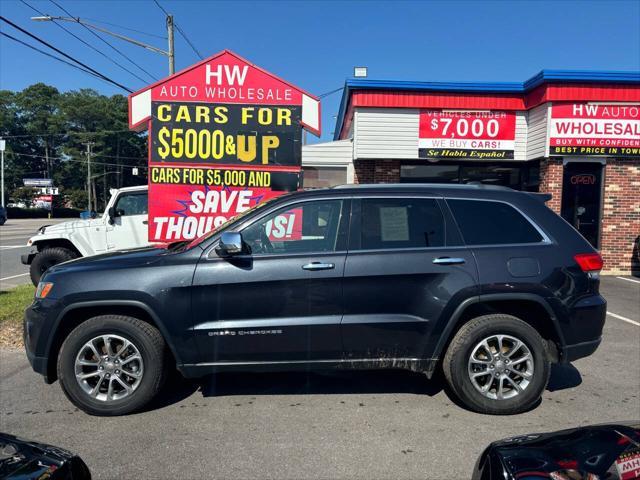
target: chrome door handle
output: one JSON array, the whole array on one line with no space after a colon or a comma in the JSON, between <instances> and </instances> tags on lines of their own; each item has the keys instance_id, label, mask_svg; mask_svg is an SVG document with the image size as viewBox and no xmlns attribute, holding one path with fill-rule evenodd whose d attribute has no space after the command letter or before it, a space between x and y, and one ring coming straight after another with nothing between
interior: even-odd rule
<instances>
[{"instance_id":1,"label":"chrome door handle","mask_svg":"<svg viewBox=\"0 0 640 480\"><path fill-rule=\"evenodd\" d=\"M441 265L454 265L463 264L467 261L463 258L449 257L441 257L433 259L432 263L434 264Z\"/></svg>"},{"instance_id":2,"label":"chrome door handle","mask_svg":"<svg viewBox=\"0 0 640 480\"><path fill-rule=\"evenodd\" d=\"M307 270L313 271L322 270L334 269L336 264L330 263L312 262L310 263L302 266L302 269Z\"/></svg>"}]
</instances>

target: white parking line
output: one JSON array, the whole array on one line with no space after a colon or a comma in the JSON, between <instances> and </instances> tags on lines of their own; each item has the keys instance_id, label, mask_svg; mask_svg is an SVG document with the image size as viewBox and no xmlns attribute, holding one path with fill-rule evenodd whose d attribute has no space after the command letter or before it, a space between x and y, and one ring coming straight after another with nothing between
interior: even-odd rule
<instances>
[{"instance_id":1,"label":"white parking line","mask_svg":"<svg viewBox=\"0 0 640 480\"><path fill-rule=\"evenodd\" d=\"M609 315L620 320L624 321L629 323L640 327L640 322L635 321L620 315L610 312L607 311L607 315Z\"/></svg>"},{"instance_id":2,"label":"white parking line","mask_svg":"<svg viewBox=\"0 0 640 480\"><path fill-rule=\"evenodd\" d=\"M638 280L631 279L623 277L619 277L618 275L617 279L625 280L626 281L635 283L640 284L640 281Z\"/></svg>"},{"instance_id":3,"label":"white parking line","mask_svg":"<svg viewBox=\"0 0 640 480\"><path fill-rule=\"evenodd\" d=\"M24 248L28 248L28 246L26 245L0 245L0 249L11 249Z\"/></svg>"},{"instance_id":4,"label":"white parking line","mask_svg":"<svg viewBox=\"0 0 640 480\"><path fill-rule=\"evenodd\" d=\"M23 276L29 275L29 273L22 273L24 274L20 274L3 278L0 278L0 281L8 280L11 279Z\"/></svg>"}]
</instances>

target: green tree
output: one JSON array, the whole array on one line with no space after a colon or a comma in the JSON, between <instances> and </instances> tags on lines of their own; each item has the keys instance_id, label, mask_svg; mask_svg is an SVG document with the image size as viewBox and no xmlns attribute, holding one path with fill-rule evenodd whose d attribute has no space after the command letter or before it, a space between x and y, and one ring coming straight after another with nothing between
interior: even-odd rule
<instances>
[{"instance_id":1,"label":"green tree","mask_svg":"<svg viewBox=\"0 0 640 480\"><path fill-rule=\"evenodd\" d=\"M26 88L22 92L0 91L0 135L7 138L6 175L7 191L16 191L23 185L22 178L35 177L48 177L54 179L54 184L60 188L61 196L55 204L70 204L82 208L86 208L86 181L87 177L86 142L93 142L92 174L97 200L97 208L102 209L109 196L109 189L146 183L146 168L139 168L140 175L132 176L132 167L146 167L147 149L147 135L128 131L128 103L126 97L120 95L106 96L90 89L60 93L56 88L39 83ZM20 190L20 196L26 191Z\"/></svg>"}]
</instances>

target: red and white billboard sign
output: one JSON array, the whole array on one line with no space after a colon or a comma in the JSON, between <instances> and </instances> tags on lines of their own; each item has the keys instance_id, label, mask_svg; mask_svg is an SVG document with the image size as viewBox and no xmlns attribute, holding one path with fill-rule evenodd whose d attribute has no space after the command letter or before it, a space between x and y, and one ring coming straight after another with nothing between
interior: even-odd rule
<instances>
[{"instance_id":1,"label":"red and white billboard sign","mask_svg":"<svg viewBox=\"0 0 640 480\"><path fill-rule=\"evenodd\" d=\"M577 103L573 104L552 104L549 132L549 155L558 155L601 156L605 155L626 156L640 156L640 104L619 104L615 105Z\"/></svg>"},{"instance_id":2,"label":"red and white billboard sign","mask_svg":"<svg viewBox=\"0 0 640 480\"><path fill-rule=\"evenodd\" d=\"M129 96L129 122L132 129L149 131L149 241L165 243L193 239L267 199L300 188L302 128L320 135L320 105L318 99L226 50ZM291 236L293 231L286 226L285 231Z\"/></svg>"},{"instance_id":3,"label":"red and white billboard sign","mask_svg":"<svg viewBox=\"0 0 640 480\"><path fill-rule=\"evenodd\" d=\"M515 139L515 127L516 117L515 112L505 111L466 111L444 110L421 110L419 124L419 157L424 158L436 157L443 158L496 159L513 159Z\"/></svg>"}]
</instances>

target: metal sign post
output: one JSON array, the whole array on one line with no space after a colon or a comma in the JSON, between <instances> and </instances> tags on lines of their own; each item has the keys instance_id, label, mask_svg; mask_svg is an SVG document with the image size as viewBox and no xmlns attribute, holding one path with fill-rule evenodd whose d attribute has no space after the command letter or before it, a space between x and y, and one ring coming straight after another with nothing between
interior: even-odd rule
<instances>
[{"instance_id":1,"label":"metal sign post","mask_svg":"<svg viewBox=\"0 0 640 480\"><path fill-rule=\"evenodd\" d=\"M0 139L0 206L5 206L4 180L4 157L5 145L6 143L4 139Z\"/></svg>"}]
</instances>

